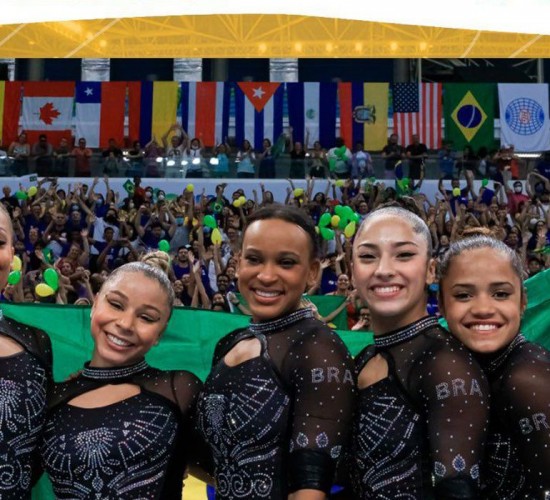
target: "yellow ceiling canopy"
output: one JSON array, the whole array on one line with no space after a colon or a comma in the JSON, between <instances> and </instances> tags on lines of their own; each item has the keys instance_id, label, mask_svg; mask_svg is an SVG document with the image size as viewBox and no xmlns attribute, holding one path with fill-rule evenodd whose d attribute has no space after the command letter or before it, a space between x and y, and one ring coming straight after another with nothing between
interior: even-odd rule
<instances>
[{"instance_id":1,"label":"yellow ceiling canopy","mask_svg":"<svg viewBox=\"0 0 550 500\"><path fill-rule=\"evenodd\" d=\"M206 57L210 58L243 57L386 57L477 58L518 57L525 58L548 57L550 53L550 2L543 0L465 0L458 2L440 0L417 0L412 4L405 0L348 2L320 2L316 0L281 0L264 5L248 0L175 0L166 6L155 0L99 0L83 2L74 0L56 0L54 10L51 3L40 0L4 0L2 20L0 27L0 57L33 58L58 57Z\"/></svg>"}]
</instances>

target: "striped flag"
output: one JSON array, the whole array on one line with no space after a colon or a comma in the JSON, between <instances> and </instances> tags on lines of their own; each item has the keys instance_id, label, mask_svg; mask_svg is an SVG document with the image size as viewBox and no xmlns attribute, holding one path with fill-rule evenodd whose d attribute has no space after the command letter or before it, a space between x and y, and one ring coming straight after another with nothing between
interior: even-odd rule
<instances>
[{"instance_id":1,"label":"striped flag","mask_svg":"<svg viewBox=\"0 0 550 500\"><path fill-rule=\"evenodd\" d=\"M353 147L357 142L361 142L367 150L382 150L387 142L389 83L352 83L346 82L338 84L338 90L340 109L340 134L349 148Z\"/></svg>"},{"instance_id":2,"label":"striped flag","mask_svg":"<svg viewBox=\"0 0 550 500\"><path fill-rule=\"evenodd\" d=\"M76 86L75 111L76 138L85 138L89 147L107 147L110 138L114 138L118 144L122 144L124 137L124 124L126 89L126 82L78 82Z\"/></svg>"},{"instance_id":3,"label":"striped flag","mask_svg":"<svg viewBox=\"0 0 550 500\"><path fill-rule=\"evenodd\" d=\"M141 144L146 145L154 136L160 144L161 136L176 122L179 86L179 82L146 82L128 82L128 122L129 134L132 140L139 139Z\"/></svg>"},{"instance_id":4,"label":"striped flag","mask_svg":"<svg viewBox=\"0 0 550 500\"><path fill-rule=\"evenodd\" d=\"M225 82L181 82L181 114L182 126L190 138L201 138L205 146L210 147L225 141L228 134L229 118L229 110L230 84Z\"/></svg>"},{"instance_id":5,"label":"striped flag","mask_svg":"<svg viewBox=\"0 0 550 500\"><path fill-rule=\"evenodd\" d=\"M393 109L394 131L399 137L400 143L406 146L412 143L412 135L417 133L420 137L420 142L425 144L430 149L437 149L441 148L442 130L442 83L394 83L393 88Z\"/></svg>"},{"instance_id":6,"label":"striped flag","mask_svg":"<svg viewBox=\"0 0 550 500\"><path fill-rule=\"evenodd\" d=\"M273 145L283 132L283 104L284 86L277 82L238 82L235 88L235 114L236 138L239 148L245 139L249 140L255 150L261 150L264 138L269 139Z\"/></svg>"},{"instance_id":7,"label":"striped flag","mask_svg":"<svg viewBox=\"0 0 550 500\"><path fill-rule=\"evenodd\" d=\"M22 82L0 81L0 140L2 145L7 148L18 136L18 132L19 118L21 110L21 96Z\"/></svg>"},{"instance_id":8,"label":"striped flag","mask_svg":"<svg viewBox=\"0 0 550 500\"><path fill-rule=\"evenodd\" d=\"M318 140L324 147L330 147L334 144L336 121L336 105L337 83L299 82L301 83L286 83L288 102L289 123L293 130L293 140L304 144L307 133L310 147Z\"/></svg>"},{"instance_id":9,"label":"striped flag","mask_svg":"<svg viewBox=\"0 0 550 500\"><path fill-rule=\"evenodd\" d=\"M70 141L72 134L71 130L75 83L71 82L23 82L23 108L21 120L21 126L27 134L29 143L37 143L39 134L46 134L49 144L57 146L62 137Z\"/></svg>"}]
</instances>

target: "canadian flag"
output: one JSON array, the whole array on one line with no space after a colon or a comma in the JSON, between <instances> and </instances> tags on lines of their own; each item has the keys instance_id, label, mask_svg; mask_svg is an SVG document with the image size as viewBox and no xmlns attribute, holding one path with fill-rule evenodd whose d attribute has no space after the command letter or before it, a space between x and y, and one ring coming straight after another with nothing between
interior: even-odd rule
<instances>
[{"instance_id":1,"label":"canadian flag","mask_svg":"<svg viewBox=\"0 0 550 500\"><path fill-rule=\"evenodd\" d=\"M72 135L71 130L75 86L74 82L25 82L23 88L23 98L21 127L27 134L29 143L33 144L38 141L39 134L46 134L49 143L56 147L62 138L66 138L70 141Z\"/></svg>"}]
</instances>

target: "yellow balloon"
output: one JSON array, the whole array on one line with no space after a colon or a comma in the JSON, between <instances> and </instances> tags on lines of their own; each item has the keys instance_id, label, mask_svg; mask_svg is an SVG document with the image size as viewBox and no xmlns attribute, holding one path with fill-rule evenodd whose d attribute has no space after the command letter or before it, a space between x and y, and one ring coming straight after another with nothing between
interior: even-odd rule
<instances>
[{"instance_id":1,"label":"yellow balloon","mask_svg":"<svg viewBox=\"0 0 550 500\"><path fill-rule=\"evenodd\" d=\"M337 215L333 215L331 218L331 224L333 227L337 227L340 221L340 217Z\"/></svg>"},{"instance_id":2,"label":"yellow balloon","mask_svg":"<svg viewBox=\"0 0 550 500\"><path fill-rule=\"evenodd\" d=\"M214 228L211 235L211 241L214 245L218 245L222 243L222 237L220 232L218 228Z\"/></svg>"},{"instance_id":3,"label":"yellow balloon","mask_svg":"<svg viewBox=\"0 0 550 500\"><path fill-rule=\"evenodd\" d=\"M194 185L190 183L186 187L186 191L189 192L194 192Z\"/></svg>"},{"instance_id":4,"label":"yellow balloon","mask_svg":"<svg viewBox=\"0 0 550 500\"><path fill-rule=\"evenodd\" d=\"M240 198L237 199L233 201L233 206L237 208L239 208L242 204L241 200L240 199Z\"/></svg>"},{"instance_id":5,"label":"yellow balloon","mask_svg":"<svg viewBox=\"0 0 550 500\"><path fill-rule=\"evenodd\" d=\"M199 221L197 220L199 219L194 218L193 219L192 223L193 227L197 225ZM188 223L188 217L185 217L184 220L184 225L187 225Z\"/></svg>"},{"instance_id":6,"label":"yellow balloon","mask_svg":"<svg viewBox=\"0 0 550 500\"><path fill-rule=\"evenodd\" d=\"M302 188L296 188L295 190L294 188L294 193L293 193L295 198L298 198L304 195L304 189Z\"/></svg>"},{"instance_id":7,"label":"yellow balloon","mask_svg":"<svg viewBox=\"0 0 550 500\"><path fill-rule=\"evenodd\" d=\"M48 297L54 295L55 291L48 285L44 283L41 283L36 286L35 291L38 296L43 298Z\"/></svg>"},{"instance_id":8,"label":"yellow balloon","mask_svg":"<svg viewBox=\"0 0 550 500\"><path fill-rule=\"evenodd\" d=\"M245 204L247 200L246 200L245 196L240 196L239 198L241 205L244 205Z\"/></svg>"},{"instance_id":9,"label":"yellow balloon","mask_svg":"<svg viewBox=\"0 0 550 500\"><path fill-rule=\"evenodd\" d=\"M27 192L28 196L32 197L33 196L37 194L37 190L38 191L36 186L31 186L28 190Z\"/></svg>"},{"instance_id":10,"label":"yellow balloon","mask_svg":"<svg viewBox=\"0 0 550 500\"><path fill-rule=\"evenodd\" d=\"M343 187L345 183L344 180L340 179L338 180L336 180L335 185L338 187Z\"/></svg>"},{"instance_id":11,"label":"yellow balloon","mask_svg":"<svg viewBox=\"0 0 550 500\"><path fill-rule=\"evenodd\" d=\"M347 224L344 230L344 233L345 237L350 238L355 234L356 228L356 223L355 221L352 221L348 224Z\"/></svg>"},{"instance_id":12,"label":"yellow balloon","mask_svg":"<svg viewBox=\"0 0 550 500\"><path fill-rule=\"evenodd\" d=\"M22 265L21 259L17 256L15 255L13 258L11 265L12 270L15 271L21 271Z\"/></svg>"}]
</instances>

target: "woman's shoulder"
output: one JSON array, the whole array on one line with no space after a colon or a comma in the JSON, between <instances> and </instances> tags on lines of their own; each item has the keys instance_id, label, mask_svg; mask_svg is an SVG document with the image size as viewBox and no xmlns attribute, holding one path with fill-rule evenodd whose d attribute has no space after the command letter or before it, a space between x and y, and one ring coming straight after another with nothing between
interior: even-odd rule
<instances>
[{"instance_id":1,"label":"woman's shoulder","mask_svg":"<svg viewBox=\"0 0 550 500\"><path fill-rule=\"evenodd\" d=\"M516 346L507 357L501 373L502 388L506 391L532 387L543 385L545 387L550 386L550 351L537 344L528 341Z\"/></svg>"}]
</instances>

